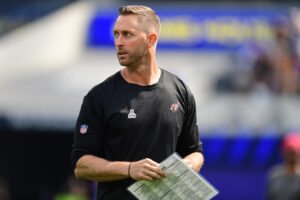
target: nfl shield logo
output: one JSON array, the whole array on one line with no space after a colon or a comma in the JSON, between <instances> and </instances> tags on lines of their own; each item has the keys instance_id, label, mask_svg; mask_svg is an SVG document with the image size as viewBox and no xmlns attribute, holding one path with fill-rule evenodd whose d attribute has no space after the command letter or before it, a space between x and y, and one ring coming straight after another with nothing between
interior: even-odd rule
<instances>
[{"instance_id":1,"label":"nfl shield logo","mask_svg":"<svg viewBox=\"0 0 300 200\"><path fill-rule=\"evenodd\" d=\"M89 125L84 124L82 126L81 124L80 132L81 134L85 134L87 132L88 126Z\"/></svg>"}]
</instances>

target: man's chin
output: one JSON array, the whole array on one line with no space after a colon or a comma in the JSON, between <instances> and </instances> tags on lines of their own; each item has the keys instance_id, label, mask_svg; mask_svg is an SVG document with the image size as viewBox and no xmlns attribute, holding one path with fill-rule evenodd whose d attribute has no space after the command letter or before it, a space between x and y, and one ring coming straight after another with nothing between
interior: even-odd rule
<instances>
[{"instance_id":1,"label":"man's chin","mask_svg":"<svg viewBox=\"0 0 300 200\"><path fill-rule=\"evenodd\" d=\"M127 67L126 63L120 62L118 63L122 66L123 66Z\"/></svg>"},{"instance_id":2,"label":"man's chin","mask_svg":"<svg viewBox=\"0 0 300 200\"><path fill-rule=\"evenodd\" d=\"M119 64L122 66L123 66L127 67L129 63L123 60L119 60Z\"/></svg>"}]
</instances>

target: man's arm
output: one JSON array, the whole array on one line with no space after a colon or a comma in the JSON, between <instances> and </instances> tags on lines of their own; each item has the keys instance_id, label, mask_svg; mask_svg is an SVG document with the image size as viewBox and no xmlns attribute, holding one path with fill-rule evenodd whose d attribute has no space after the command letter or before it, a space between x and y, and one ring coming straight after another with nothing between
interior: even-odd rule
<instances>
[{"instance_id":1,"label":"man's arm","mask_svg":"<svg viewBox=\"0 0 300 200\"><path fill-rule=\"evenodd\" d=\"M202 154L203 153L197 152L193 152L195 153L192 153L186 156L183 160L186 164L192 168L197 172L199 172L204 162L204 158Z\"/></svg>"},{"instance_id":2,"label":"man's arm","mask_svg":"<svg viewBox=\"0 0 300 200\"><path fill-rule=\"evenodd\" d=\"M133 162L124 162L119 161L111 162L106 160L102 158L91 155L84 155L77 161L76 166L74 172L76 177L81 179L85 179L102 182L109 181L121 180L130 177L136 180L144 180L153 181L157 179L161 180L161 178L166 176L166 173L162 170L158 168L158 164L150 159L144 159L139 161Z\"/></svg>"}]
</instances>

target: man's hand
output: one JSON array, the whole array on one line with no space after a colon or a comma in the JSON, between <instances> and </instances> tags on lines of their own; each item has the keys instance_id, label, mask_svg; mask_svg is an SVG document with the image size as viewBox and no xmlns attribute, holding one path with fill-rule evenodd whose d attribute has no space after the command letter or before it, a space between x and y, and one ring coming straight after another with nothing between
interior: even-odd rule
<instances>
[{"instance_id":1,"label":"man's hand","mask_svg":"<svg viewBox=\"0 0 300 200\"><path fill-rule=\"evenodd\" d=\"M152 182L156 180L156 179L161 180L162 178L167 176L165 172L158 167L158 163L148 158L135 162L132 162L129 171L130 177L136 180L145 180L150 181Z\"/></svg>"},{"instance_id":2,"label":"man's hand","mask_svg":"<svg viewBox=\"0 0 300 200\"><path fill-rule=\"evenodd\" d=\"M199 172L201 167L202 167L204 160L202 153L198 152L193 152L195 153L192 153L188 155L184 158L183 157L183 162L187 163L186 164L197 172Z\"/></svg>"},{"instance_id":3,"label":"man's hand","mask_svg":"<svg viewBox=\"0 0 300 200\"><path fill-rule=\"evenodd\" d=\"M191 160L187 158L184 158L182 161L187 164L190 168L193 168L193 164Z\"/></svg>"}]
</instances>

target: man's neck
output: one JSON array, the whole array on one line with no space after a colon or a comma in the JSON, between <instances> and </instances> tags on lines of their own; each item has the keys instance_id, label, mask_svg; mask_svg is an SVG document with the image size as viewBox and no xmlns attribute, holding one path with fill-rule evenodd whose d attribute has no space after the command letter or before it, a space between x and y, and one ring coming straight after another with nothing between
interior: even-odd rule
<instances>
[{"instance_id":1,"label":"man's neck","mask_svg":"<svg viewBox=\"0 0 300 200\"><path fill-rule=\"evenodd\" d=\"M144 86L152 85L158 82L161 74L161 70L155 65L157 64L154 64L150 65L141 65L137 67L126 67L120 71L122 76L127 82L139 85Z\"/></svg>"}]
</instances>

